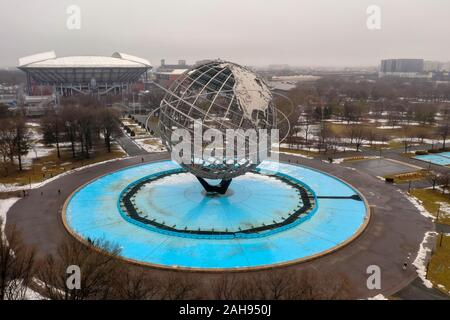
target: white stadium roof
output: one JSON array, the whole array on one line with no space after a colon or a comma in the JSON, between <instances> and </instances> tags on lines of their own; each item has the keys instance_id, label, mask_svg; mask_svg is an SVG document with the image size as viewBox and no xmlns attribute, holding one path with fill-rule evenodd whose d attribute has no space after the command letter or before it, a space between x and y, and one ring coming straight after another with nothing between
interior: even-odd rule
<instances>
[{"instance_id":1,"label":"white stadium roof","mask_svg":"<svg viewBox=\"0 0 450 320\"><path fill-rule=\"evenodd\" d=\"M135 82L152 67L149 61L144 59L126 54L116 52L111 57L99 56L81 56L57 57L53 51L39 54L19 59L19 69L27 73L28 80L34 84L45 85L83 85L90 84L94 79L98 85L101 83L106 84L129 83Z\"/></svg>"},{"instance_id":2,"label":"white stadium roof","mask_svg":"<svg viewBox=\"0 0 450 320\"><path fill-rule=\"evenodd\" d=\"M19 59L19 68L23 69L34 68L146 68L151 67L150 61L130 55L116 52L111 57L101 56L74 56L57 58L55 52L51 51L30 56Z\"/></svg>"}]
</instances>

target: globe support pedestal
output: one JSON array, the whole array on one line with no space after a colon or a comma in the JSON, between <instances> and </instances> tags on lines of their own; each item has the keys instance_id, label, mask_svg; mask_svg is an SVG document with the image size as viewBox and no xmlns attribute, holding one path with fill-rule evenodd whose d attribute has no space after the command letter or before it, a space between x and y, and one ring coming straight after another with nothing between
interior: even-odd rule
<instances>
[{"instance_id":1,"label":"globe support pedestal","mask_svg":"<svg viewBox=\"0 0 450 320\"><path fill-rule=\"evenodd\" d=\"M202 185L208 194L209 193L217 193L222 195L226 193L232 181L232 179L224 179L217 185L210 185L206 180L202 178L197 176L197 178Z\"/></svg>"}]
</instances>

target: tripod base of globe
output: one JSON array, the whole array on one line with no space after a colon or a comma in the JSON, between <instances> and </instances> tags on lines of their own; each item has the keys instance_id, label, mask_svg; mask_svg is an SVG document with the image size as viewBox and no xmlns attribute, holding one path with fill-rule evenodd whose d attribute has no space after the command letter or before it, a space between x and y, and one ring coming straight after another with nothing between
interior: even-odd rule
<instances>
[{"instance_id":1,"label":"tripod base of globe","mask_svg":"<svg viewBox=\"0 0 450 320\"><path fill-rule=\"evenodd\" d=\"M213 185L209 184L204 178L197 176L196 177L199 181L205 190L207 194L215 195L216 194L225 195L232 181L232 179L224 179L217 185Z\"/></svg>"}]
</instances>

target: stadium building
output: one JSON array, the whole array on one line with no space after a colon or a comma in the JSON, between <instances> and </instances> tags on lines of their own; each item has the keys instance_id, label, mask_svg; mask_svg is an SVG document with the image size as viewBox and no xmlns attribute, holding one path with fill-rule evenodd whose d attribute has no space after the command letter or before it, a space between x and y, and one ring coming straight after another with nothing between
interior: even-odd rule
<instances>
[{"instance_id":1,"label":"stadium building","mask_svg":"<svg viewBox=\"0 0 450 320\"><path fill-rule=\"evenodd\" d=\"M80 94L101 96L106 95L125 95L130 93L133 85L141 80L146 80L147 73L152 67L149 61L130 55L116 52L111 57L99 56L74 56L57 58L55 52L47 52L26 57L19 59L19 69L25 72L27 77L27 89L28 95L38 95L53 94L57 97L76 95Z\"/></svg>"}]
</instances>

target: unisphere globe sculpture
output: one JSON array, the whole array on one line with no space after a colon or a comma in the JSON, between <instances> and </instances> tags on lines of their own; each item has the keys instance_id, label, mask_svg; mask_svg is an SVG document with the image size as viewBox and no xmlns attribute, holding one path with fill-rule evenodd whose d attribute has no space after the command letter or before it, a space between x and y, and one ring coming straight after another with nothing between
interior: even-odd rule
<instances>
[{"instance_id":1,"label":"unisphere globe sculpture","mask_svg":"<svg viewBox=\"0 0 450 320\"><path fill-rule=\"evenodd\" d=\"M239 134L253 128L259 136L261 129L266 129L270 134L270 130L276 127L276 111L272 99L272 94L266 83L250 70L234 63L218 60L214 60L197 66L186 72L176 81L171 85L161 103L159 122L159 127L163 143L172 152L175 143L172 139L172 133L177 129L186 129L194 142L194 124L201 122L202 126L202 133L209 129L219 130L224 138L224 148L238 148L238 143L226 140L227 129L232 129ZM224 152L220 157L209 156L205 159L192 151L190 161L179 164L196 176L208 191L217 191L221 194L225 192L232 178L242 175L256 167L260 162L260 157L252 157L246 148L245 157L237 157L238 150L234 150L232 158ZM207 188L208 184L203 179L222 179L222 191ZM206 148L208 144L204 142L201 148Z\"/></svg>"}]
</instances>

